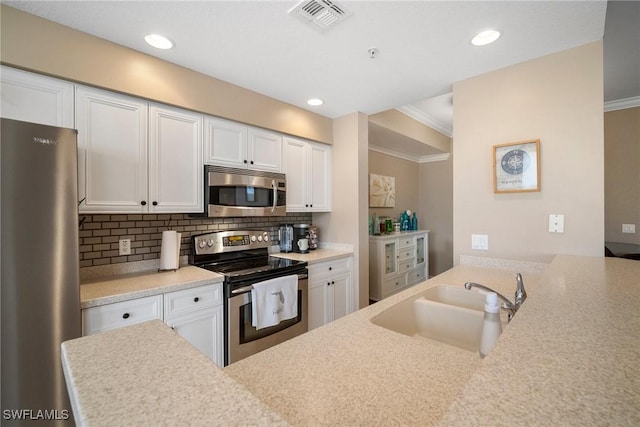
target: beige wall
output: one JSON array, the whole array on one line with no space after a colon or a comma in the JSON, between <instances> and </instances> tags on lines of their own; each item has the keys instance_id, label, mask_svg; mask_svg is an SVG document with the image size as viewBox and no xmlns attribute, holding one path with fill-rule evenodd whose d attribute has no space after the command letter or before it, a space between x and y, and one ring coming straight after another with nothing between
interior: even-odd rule
<instances>
[{"instance_id":1,"label":"beige wall","mask_svg":"<svg viewBox=\"0 0 640 427\"><path fill-rule=\"evenodd\" d=\"M453 160L450 156L448 160L424 163L419 165L419 192L418 196L419 206L419 227L425 229L429 229L429 276L435 276L453 267Z\"/></svg>"},{"instance_id":2,"label":"beige wall","mask_svg":"<svg viewBox=\"0 0 640 427\"><path fill-rule=\"evenodd\" d=\"M640 244L640 107L604 113L605 151L605 237L606 241ZM621 233L622 224L636 224L636 234Z\"/></svg>"},{"instance_id":3,"label":"beige wall","mask_svg":"<svg viewBox=\"0 0 640 427\"><path fill-rule=\"evenodd\" d=\"M409 209L420 214L418 201L419 185L418 164L414 162L374 151L369 149L369 173L395 177L396 198L395 203L395 207L384 208L380 207L369 207L368 211L370 215L389 216L396 220L402 211ZM368 194L368 182L367 184L367 196ZM420 217L418 217L420 226Z\"/></svg>"},{"instance_id":4,"label":"beige wall","mask_svg":"<svg viewBox=\"0 0 640 427\"><path fill-rule=\"evenodd\" d=\"M368 142L368 131L367 116L361 113L353 113L334 120L332 190L332 213L313 214L313 222L320 227L321 241L349 244L353 246L354 254L354 279L358 286L358 307L368 306L369 287L368 270L368 261L369 255L367 214L368 162L367 158Z\"/></svg>"},{"instance_id":5,"label":"beige wall","mask_svg":"<svg viewBox=\"0 0 640 427\"><path fill-rule=\"evenodd\" d=\"M603 75L602 42L596 42L512 66L454 84L453 186L454 226L454 264L464 254L487 257L549 262L554 254L602 255L604 242L604 186ZM541 142L541 192L505 194L493 194L492 165L493 145L538 138ZM565 214L565 232L561 234L548 233L548 214ZM471 234L487 234L489 239L489 251L471 250Z\"/></svg>"},{"instance_id":6,"label":"beige wall","mask_svg":"<svg viewBox=\"0 0 640 427\"><path fill-rule=\"evenodd\" d=\"M419 122L397 110L393 109L369 116L369 122L376 124L397 133L408 137L421 143L431 146L444 153L450 152L450 138L439 132Z\"/></svg>"},{"instance_id":7,"label":"beige wall","mask_svg":"<svg viewBox=\"0 0 640 427\"><path fill-rule=\"evenodd\" d=\"M0 5L0 61L4 64L76 82L112 90L249 124L330 144L332 140L332 120L288 104L133 50L43 19L4 5Z\"/></svg>"}]
</instances>

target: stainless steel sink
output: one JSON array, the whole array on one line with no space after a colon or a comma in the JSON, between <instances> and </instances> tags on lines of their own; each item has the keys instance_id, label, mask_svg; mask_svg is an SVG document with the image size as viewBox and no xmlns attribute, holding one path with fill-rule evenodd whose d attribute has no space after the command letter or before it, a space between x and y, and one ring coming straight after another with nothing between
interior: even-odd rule
<instances>
[{"instance_id":1,"label":"stainless steel sink","mask_svg":"<svg viewBox=\"0 0 640 427\"><path fill-rule=\"evenodd\" d=\"M485 294L477 291L468 291L463 288L443 285L433 287L420 294L404 300L385 310L371 319L372 324L412 337L420 339L429 339L452 345L468 351L478 352L484 312ZM503 329L506 325L506 316L503 316Z\"/></svg>"}]
</instances>

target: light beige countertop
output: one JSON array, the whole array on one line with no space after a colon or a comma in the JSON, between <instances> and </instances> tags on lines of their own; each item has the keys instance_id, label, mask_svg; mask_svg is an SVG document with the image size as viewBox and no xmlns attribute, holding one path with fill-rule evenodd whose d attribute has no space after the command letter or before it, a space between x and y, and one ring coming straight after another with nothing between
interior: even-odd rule
<instances>
[{"instance_id":1,"label":"light beige countertop","mask_svg":"<svg viewBox=\"0 0 640 427\"><path fill-rule=\"evenodd\" d=\"M199 424L205 417L213 425L259 424L283 421L297 426L324 425L640 425L640 261L611 258L557 256L544 273L522 273L529 298L503 332L495 349L482 361L477 354L423 339L411 338L374 325L369 319L392 305L436 285L462 286L465 281L481 282L512 298L515 287L514 271L461 265L421 284L220 370L203 356L196 359L193 348L159 321L149 323L166 332L149 332L143 324L64 343L65 369L72 373L72 395L84 419L94 421L93 425L150 424ZM256 415L232 409L228 401L220 407L214 395L229 398L257 398ZM121 401L117 391L126 389L128 402ZM148 412L160 418L139 418ZM200 374L202 364L210 367ZM120 417L112 419L111 410ZM190 412L196 406L200 412Z\"/></svg>"},{"instance_id":2,"label":"light beige countertop","mask_svg":"<svg viewBox=\"0 0 640 427\"><path fill-rule=\"evenodd\" d=\"M62 343L62 362L77 425L92 426L168 426L259 425L270 426L286 424L282 419L181 337L159 320L156 320Z\"/></svg>"},{"instance_id":3,"label":"light beige countertop","mask_svg":"<svg viewBox=\"0 0 640 427\"><path fill-rule=\"evenodd\" d=\"M353 256L353 252L332 249L318 248L320 249L310 250L308 253L304 254L294 252L284 253L270 253L271 256L299 261L305 261L309 264L317 263L345 257Z\"/></svg>"},{"instance_id":4,"label":"light beige countertop","mask_svg":"<svg viewBox=\"0 0 640 427\"><path fill-rule=\"evenodd\" d=\"M223 281L223 276L204 269L186 265L177 270L160 272L154 271L146 271L99 278L85 281L80 285L80 297L82 309L164 293Z\"/></svg>"},{"instance_id":5,"label":"light beige countertop","mask_svg":"<svg viewBox=\"0 0 640 427\"><path fill-rule=\"evenodd\" d=\"M226 367L225 371L293 425L434 425L443 417L448 407L481 364L478 354L428 340L411 338L372 324L369 319L385 309L404 299L437 285L450 285L462 288L464 283L471 280L487 284L510 297L515 290L515 272L467 266L459 266L430 280L284 343ZM535 293L540 274L522 274L528 293Z\"/></svg>"}]
</instances>

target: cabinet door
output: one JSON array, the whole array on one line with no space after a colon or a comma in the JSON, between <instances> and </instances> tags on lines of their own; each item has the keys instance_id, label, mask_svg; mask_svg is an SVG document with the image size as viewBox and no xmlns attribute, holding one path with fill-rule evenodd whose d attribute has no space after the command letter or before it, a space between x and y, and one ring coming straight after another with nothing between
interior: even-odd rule
<instances>
[{"instance_id":1,"label":"cabinet door","mask_svg":"<svg viewBox=\"0 0 640 427\"><path fill-rule=\"evenodd\" d=\"M351 300L350 296L351 284L351 274L341 274L331 278L332 304L332 315L330 320L335 320L351 312Z\"/></svg>"},{"instance_id":2,"label":"cabinet door","mask_svg":"<svg viewBox=\"0 0 640 427\"><path fill-rule=\"evenodd\" d=\"M332 180L331 157L331 147L323 144L309 143L310 166L309 170L310 176L309 180L311 197L310 203L311 211L320 212L331 211L331 190Z\"/></svg>"},{"instance_id":3,"label":"cabinet door","mask_svg":"<svg viewBox=\"0 0 640 427\"><path fill-rule=\"evenodd\" d=\"M287 207L287 212L302 212L307 210L308 206L308 202L306 202L308 169L307 162L307 143L302 141L286 137L283 140L283 171L286 175L287 179L286 187Z\"/></svg>"},{"instance_id":4,"label":"cabinet door","mask_svg":"<svg viewBox=\"0 0 640 427\"><path fill-rule=\"evenodd\" d=\"M383 241L381 242L382 248L380 252L381 256L380 264L384 270L382 277L384 282L395 276L398 271L398 241L394 239L395 240Z\"/></svg>"},{"instance_id":5,"label":"cabinet door","mask_svg":"<svg viewBox=\"0 0 640 427\"><path fill-rule=\"evenodd\" d=\"M82 213L118 212L147 212L147 104L141 100L113 93L85 87L78 87L76 91L76 125L78 130L79 198L84 200L80 207Z\"/></svg>"},{"instance_id":6,"label":"cabinet door","mask_svg":"<svg viewBox=\"0 0 640 427\"><path fill-rule=\"evenodd\" d=\"M248 155L247 152L247 127L225 120L208 117L205 120L205 163L210 164L240 168L247 168Z\"/></svg>"},{"instance_id":7,"label":"cabinet door","mask_svg":"<svg viewBox=\"0 0 640 427\"><path fill-rule=\"evenodd\" d=\"M50 78L0 65L0 81L1 113L3 117L11 119L60 127L74 128L74 87L72 83Z\"/></svg>"},{"instance_id":8,"label":"cabinet door","mask_svg":"<svg viewBox=\"0 0 640 427\"><path fill-rule=\"evenodd\" d=\"M183 110L152 104L149 109L149 197L150 203L149 212L175 212L186 213L203 211L203 159L202 150L203 138L202 134L203 122L203 116Z\"/></svg>"},{"instance_id":9,"label":"cabinet door","mask_svg":"<svg viewBox=\"0 0 640 427\"><path fill-rule=\"evenodd\" d=\"M309 282L308 311L308 329L311 330L321 326L329 322L330 320L329 316L331 313L328 306L329 294L329 283L325 280L314 283Z\"/></svg>"},{"instance_id":10,"label":"cabinet door","mask_svg":"<svg viewBox=\"0 0 640 427\"><path fill-rule=\"evenodd\" d=\"M180 335L215 363L221 367L224 365L223 354L223 339L222 335L223 327L223 306L221 305L216 307L194 313L190 315L176 318L166 322L170 326Z\"/></svg>"},{"instance_id":11,"label":"cabinet door","mask_svg":"<svg viewBox=\"0 0 640 427\"><path fill-rule=\"evenodd\" d=\"M282 137L278 134L255 128L249 128L248 135L248 150L249 169L274 172L281 173L282 157Z\"/></svg>"},{"instance_id":12,"label":"cabinet door","mask_svg":"<svg viewBox=\"0 0 640 427\"><path fill-rule=\"evenodd\" d=\"M427 240L426 235L417 235L416 238L416 250L415 254L416 260L416 266L420 266L426 262L426 244Z\"/></svg>"}]
</instances>

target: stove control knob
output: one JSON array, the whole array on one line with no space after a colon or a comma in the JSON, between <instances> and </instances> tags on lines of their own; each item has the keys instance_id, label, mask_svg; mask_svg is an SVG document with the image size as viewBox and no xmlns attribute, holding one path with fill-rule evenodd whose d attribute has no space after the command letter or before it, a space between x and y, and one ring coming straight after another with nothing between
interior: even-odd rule
<instances>
[{"instance_id":1,"label":"stove control knob","mask_svg":"<svg viewBox=\"0 0 640 427\"><path fill-rule=\"evenodd\" d=\"M263 238L263 239L266 243L269 239L269 237L267 233L264 233Z\"/></svg>"},{"instance_id":2,"label":"stove control knob","mask_svg":"<svg viewBox=\"0 0 640 427\"><path fill-rule=\"evenodd\" d=\"M254 242L257 240L256 236L254 235L251 236L251 241Z\"/></svg>"},{"instance_id":3,"label":"stove control knob","mask_svg":"<svg viewBox=\"0 0 640 427\"><path fill-rule=\"evenodd\" d=\"M208 241L207 244L208 247L212 247L214 245L214 241L212 239Z\"/></svg>"},{"instance_id":4,"label":"stove control knob","mask_svg":"<svg viewBox=\"0 0 640 427\"><path fill-rule=\"evenodd\" d=\"M260 235L258 236L257 237L258 241L261 242L262 242L263 239L261 235Z\"/></svg>"},{"instance_id":5,"label":"stove control knob","mask_svg":"<svg viewBox=\"0 0 640 427\"><path fill-rule=\"evenodd\" d=\"M202 249L206 246L206 242L203 240L202 240L198 243L198 247L201 249Z\"/></svg>"}]
</instances>

